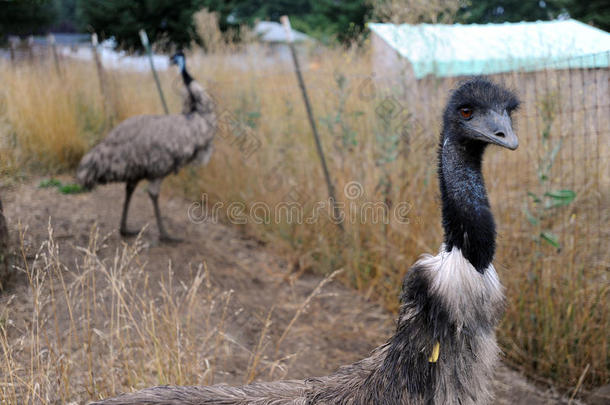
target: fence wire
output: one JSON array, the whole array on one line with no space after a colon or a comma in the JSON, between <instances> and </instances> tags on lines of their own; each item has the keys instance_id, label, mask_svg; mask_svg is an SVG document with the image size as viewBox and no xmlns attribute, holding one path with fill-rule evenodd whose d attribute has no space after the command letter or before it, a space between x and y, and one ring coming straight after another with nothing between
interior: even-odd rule
<instances>
[{"instance_id":1,"label":"fence wire","mask_svg":"<svg viewBox=\"0 0 610 405\"><path fill-rule=\"evenodd\" d=\"M490 197L501 226L509 223L519 230L510 237L539 239L559 249L585 250L589 253L584 264L609 268L610 262L610 166L610 68L590 68L591 61L610 60L609 53L534 65L516 71L494 74L490 78L515 90L522 102L521 107L513 118L520 145L516 153L490 152L485 163L485 177L490 186ZM407 68L389 72L361 73L367 69L324 69L305 61L303 68L307 88L311 95L314 112L322 132L326 149L334 148L347 159L345 144L333 138L344 136L362 136L361 132L371 128L371 120L379 121L373 126L385 132L376 137L376 142L383 143L395 136L398 140L398 159L409 159L408 144L416 139L428 141L429 147L423 151L432 163L435 159L435 148L440 131L442 109L448 94L464 77L442 78L431 76L416 80ZM237 96L258 97L266 93L294 106L295 114L305 119L291 61L285 58L261 70L251 65L247 75L249 82L238 76L233 79L206 77L208 85L219 90L221 100ZM44 49L22 51L21 59L44 58ZM204 70L209 61L204 57L193 60L194 70ZM334 125L345 125L337 133L330 128ZM246 60L237 56L233 63L238 65ZM583 258L572 254L572 263ZM257 82L264 82L266 86L253 86Z\"/></svg>"}]
</instances>

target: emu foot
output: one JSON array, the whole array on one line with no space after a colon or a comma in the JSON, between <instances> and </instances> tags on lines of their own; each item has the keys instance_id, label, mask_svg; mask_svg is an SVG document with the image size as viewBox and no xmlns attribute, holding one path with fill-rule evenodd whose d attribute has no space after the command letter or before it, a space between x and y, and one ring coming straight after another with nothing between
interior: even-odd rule
<instances>
[{"instance_id":1,"label":"emu foot","mask_svg":"<svg viewBox=\"0 0 610 405\"><path fill-rule=\"evenodd\" d=\"M141 229L136 229L120 228L120 230L119 231L121 236L126 237L132 237L136 236L140 233Z\"/></svg>"},{"instance_id":2,"label":"emu foot","mask_svg":"<svg viewBox=\"0 0 610 405\"><path fill-rule=\"evenodd\" d=\"M177 244L183 242L183 240L184 239L180 238L173 237L166 233L162 233L159 238L159 240L163 243L173 244Z\"/></svg>"}]
</instances>

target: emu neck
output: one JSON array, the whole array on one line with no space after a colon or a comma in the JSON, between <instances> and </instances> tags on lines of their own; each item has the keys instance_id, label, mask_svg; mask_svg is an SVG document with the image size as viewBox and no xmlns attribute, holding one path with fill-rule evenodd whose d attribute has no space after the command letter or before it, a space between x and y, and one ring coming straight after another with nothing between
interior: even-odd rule
<instances>
[{"instance_id":1,"label":"emu neck","mask_svg":"<svg viewBox=\"0 0 610 405\"><path fill-rule=\"evenodd\" d=\"M448 251L456 247L460 250L466 259L482 274L491 263L495 253L495 223L491 212L482 174L481 167L485 144L477 142L463 143L453 141L448 137L443 137L439 152L439 180L442 203L442 224L445 232L444 241Z\"/></svg>"},{"instance_id":2,"label":"emu neck","mask_svg":"<svg viewBox=\"0 0 610 405\"><path fill-rule=\"evenodd\" d=\"M194 80L187 70L184 64L181 69L181 73L186 89L188 93L188 108L186 112L188 114L192 113L197 111L197 105L196 107L197 100L190 87L190 85Z\"/></svg>"},{"instance_id":3,"label":"emu neck","mask_svg":"<svg viewBox=\"0 0 610 405\"><path fill-rule=\"evenodd\" d=\"M181 70L181 74L183 79L183 81L186 87L188 88L189 85L193 80L192 76L189 74L186 68L186 66L183 66Z\"/></svg>"}]
</instances>

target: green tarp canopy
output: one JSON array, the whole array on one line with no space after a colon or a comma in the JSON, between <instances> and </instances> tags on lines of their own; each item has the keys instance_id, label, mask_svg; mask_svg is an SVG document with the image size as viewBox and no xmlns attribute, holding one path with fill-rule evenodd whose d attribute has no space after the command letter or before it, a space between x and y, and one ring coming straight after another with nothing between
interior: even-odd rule
<instances>
[{"instance_id":1,"label":"green tarp canopy","mask_svg":"<svg viewBox=\"0 0 610 405\"><path fill-rule=\"evenodd\" d=\"M430 74L441 77L498 73L519 70L533 71L548 68L556 69L579 68L606 68L610 66L610 34L575 20L559 20L555 21L511 23L496 24L448 25L435 24L403 25L373 23L367 24L370 29L400 55L409 61L418 79Z\"/></svg>"}]
</instances>

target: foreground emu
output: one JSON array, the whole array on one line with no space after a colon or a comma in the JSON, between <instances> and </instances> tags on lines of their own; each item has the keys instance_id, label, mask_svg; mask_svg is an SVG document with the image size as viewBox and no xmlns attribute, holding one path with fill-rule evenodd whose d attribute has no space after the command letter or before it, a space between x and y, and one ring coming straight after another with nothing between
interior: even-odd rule
<instances>
[{"instance_id":1,"label":"foreground emu","mask_svg":"<svg viewBox=\"0 0 610 405\"><path fill-rule=\"evenodd\" d=\"M498 352L494 331L502 312L503 302L502 288L492 263L495 247L495 227L481 173L481 163L485 148L489 143L516 150L518 142L512 128L510 113L519 106L516 97L508 91L484 79L474 79L464 83L452 93L443 116L443 127L438 154L440 189L445 240L437 256L426 255L416 262L405 277L396 333L388 342L375 350L370 357L340 369L329 376L307 379L253 384L241 387L222 385L202 387L155 387L99 402L99 404L274 404L341 404L360 405L383 404L485 404L492 399L490 388Z\"/></svg>"},{"instance_id":2,"label":"foreground emu","mask_svg":"<svg viewBox=\"0 0 610 405\"><path fill-rule=\"evenodd\" d=\"M143 115L132 117L124 121L111 131L108 136L83 157L77 170L77 181L86 188L91 188L95 185L111 182L126 182L126 192L120 225L120 233L124 236L134 236L140 231L127 228L127 216L131 196L139 181L145 179L150 181L148 192L152 201L160 235L161 241L179 241L169 236L163 224L158 204L158 197L163 179L172 172L176 173L183 166L192 162L207 164L213 151L213 139L216 127L216 118L213 101L203 89L190 75L186 69L184 55L179 51L170 60L179 67L186 88L182 114L170 115Z\"/></svg>"}]
</instances>

